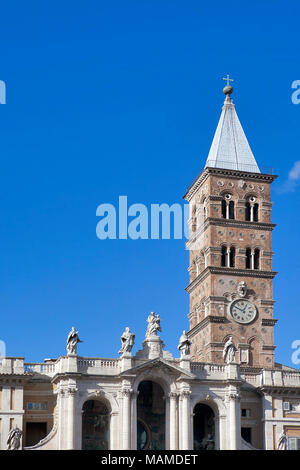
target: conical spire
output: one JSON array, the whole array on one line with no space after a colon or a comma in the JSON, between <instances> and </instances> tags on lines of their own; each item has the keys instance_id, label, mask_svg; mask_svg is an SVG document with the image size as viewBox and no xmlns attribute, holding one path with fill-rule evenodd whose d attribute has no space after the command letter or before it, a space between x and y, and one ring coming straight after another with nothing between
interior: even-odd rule
<instances>
[{"instance_id":1,"label":"conical spire","mask_svg":"<svg viewBox=\"0 0 300 470\"><path fill-rule=\"evenodd\" d=\"M222 90L226 96L222 110L221 116L214 136L205 167L219 168L261 173L249 145L236 112L235 107L230 96L233 90L229 83L229 78L227 75L227 86Z\"/></svg>"}]
</instances>

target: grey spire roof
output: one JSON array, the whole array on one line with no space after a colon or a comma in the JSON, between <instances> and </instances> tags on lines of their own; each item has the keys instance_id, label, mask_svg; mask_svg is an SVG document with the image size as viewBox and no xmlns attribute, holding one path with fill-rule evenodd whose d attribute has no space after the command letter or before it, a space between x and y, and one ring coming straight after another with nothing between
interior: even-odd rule
<instances>
[{"instance_id":1,"label":"grey spire roof","mask_svg":"<svg viewBox=\"0 0 300 470\"><path fill-rule=\"evenodd\" d=\"M235 107L228 93L227 95L223 106L221 115L213 140L206 163L205 167L210 167L245 171L257 173L261 173L249 145L236 112Z\"/></svg>"}]
</instances>

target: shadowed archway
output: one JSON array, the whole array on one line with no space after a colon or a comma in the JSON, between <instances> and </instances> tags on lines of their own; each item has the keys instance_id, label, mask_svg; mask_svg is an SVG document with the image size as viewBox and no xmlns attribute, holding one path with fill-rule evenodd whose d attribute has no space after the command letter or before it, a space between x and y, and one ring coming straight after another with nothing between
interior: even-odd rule
<instances>
[{"instance_id":1,"label":"shadowed archway","mask_svg":"<svg viewBox=\"0 0 300 470\"><path fill-rule=\"evenodd\" d=\"M145 380L140 383L138 388L137 409L137 450L146 450L150 449L157 450L165 450L165 428L166 424L165 413L165 406L164 393L162 387L156 382Z\"/></svg>"},{"instance_id":2,"label":"shadowed archway","mask_svg":"<svg viewBox=\"0 0 300 470\"><path fill-rule=\"evenodd\" d=\"M193 426L194 430L194 434L193 438L194 444L194 450L213 450L215 447L215 416L214 412L211 407L207 405L202 403L198 403L194 408Z\"/></svg>"},{"instance_id":3,"label":"shadowed archway","mask_svg":"<svg viewBox=\"0 0 300 470\"><path fill-rule=\"evenodd\" d=\"M82 450L109 450L110 414L108 407L104 402L97 400L88 400L83 404L82 425Z\"/></svg>"}]
</instances>

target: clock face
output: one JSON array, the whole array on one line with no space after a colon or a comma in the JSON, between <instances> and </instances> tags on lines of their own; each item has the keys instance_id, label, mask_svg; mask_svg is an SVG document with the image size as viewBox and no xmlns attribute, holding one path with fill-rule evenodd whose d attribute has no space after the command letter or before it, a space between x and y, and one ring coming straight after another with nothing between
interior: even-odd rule
<instances>
[{"instance_id":1,"label":"clock face","mask_svg":"<svg viewBox=\"0 0 300 470\"><path fill-rule=\"evenodd\" d=\"M250 301L243 299L238 299L234 301L233 301L231 305L230 306L230 313L232 317L236 322L245 324L248 323L252 322L255 318L257 313L255 305L250 302Z\"/></svg>"}]
</instances>

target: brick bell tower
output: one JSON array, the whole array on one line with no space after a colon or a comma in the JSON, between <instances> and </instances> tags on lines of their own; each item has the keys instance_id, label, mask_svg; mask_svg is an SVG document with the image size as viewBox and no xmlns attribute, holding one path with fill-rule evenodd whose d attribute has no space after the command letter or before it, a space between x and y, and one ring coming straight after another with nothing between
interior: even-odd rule
<instances>
[{"instance_id":1,"label":"brick bell tower","mask_svg":"<svg viewBox=\"0 0 300 470\"><path fill-rule=\"evenodd\" d=\"M189 239L186 246L190 253L190 261L189 270L190 282L186 289L189 295L190 309L189 317L190 327L188 335L192 343L191 354L194 361L219 363L224 363L223 354L224 345L231 335L237 349L236 361L244 366L274 368L274 348L273 329L276 321L273 317L273 279L276 273L272 271L272 252L271 235L275 225L271 223L271 206L270 186L276 177L271 171L261 172L253 155L235 110L231 96L233 89L228 82L223 91L226 96L221 115L204 169L187 191L184 197L189 203Z\"/></svg>"}]
</instances>

